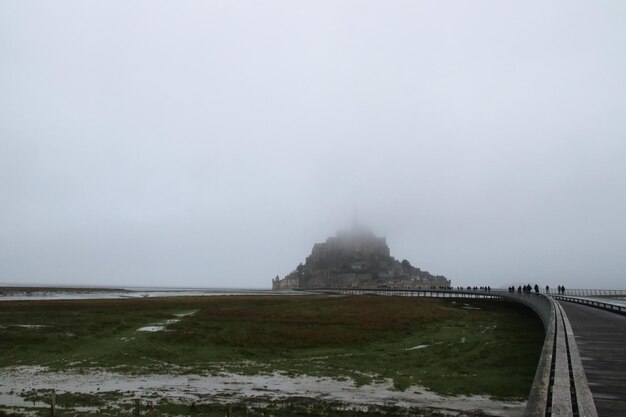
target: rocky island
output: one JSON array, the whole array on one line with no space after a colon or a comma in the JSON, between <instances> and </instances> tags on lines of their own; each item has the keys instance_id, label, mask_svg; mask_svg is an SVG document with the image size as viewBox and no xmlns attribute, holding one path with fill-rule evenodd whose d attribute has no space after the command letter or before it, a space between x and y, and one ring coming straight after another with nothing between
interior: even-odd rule
<instances>
[{"instance_id":1,"label":"rocky island","mask_svg":"<svg viewBox=\"0 0 626 417\"><path fill-rule=\"evenodd\" d=\"M347 230L339 231L336 236L330 237L323 243L316 243L304 264L300 263L295 270L281 279L277 275L272 284L272 290L278 290L329 288L378 288L421 289L448 288L452 283L442 275L435 275L414 266L407 260L399 261L392 257L385 238L376 236L370 229L353 220L352 227Z\"/></svg>"}]
</instances>

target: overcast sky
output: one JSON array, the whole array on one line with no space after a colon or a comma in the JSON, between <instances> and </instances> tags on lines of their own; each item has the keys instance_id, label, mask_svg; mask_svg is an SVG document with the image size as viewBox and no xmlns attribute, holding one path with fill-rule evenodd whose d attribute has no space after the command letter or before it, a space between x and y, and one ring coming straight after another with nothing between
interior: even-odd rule
<instances>
[{"instance_id":1,"label":"overcast sky","mask_svg":"<svg viewBox=\"0 0 626 417\"><path fill-rule=\"evenodd\" d=\"M349 225L355 202L362 222L387 239L392 256L451 279L453 285L505 285L528 282L573 288L626 288L626 1L611 1L185 1L6 1L0 2L0 282L225 287L270 287L273 276L289 274L310 252L313 245Z\"/></svg>"}]
</instances>

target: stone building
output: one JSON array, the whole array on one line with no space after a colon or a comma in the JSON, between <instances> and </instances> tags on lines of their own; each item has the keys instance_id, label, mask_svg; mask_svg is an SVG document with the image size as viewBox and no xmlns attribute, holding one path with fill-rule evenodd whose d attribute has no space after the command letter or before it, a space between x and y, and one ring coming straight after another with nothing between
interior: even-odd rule
<instances>
[{"instance_id":1,"label":"stone building","mask_svg":"<svg viewBox=\"0 0 626 417\"><path fill-rule=\"evenodd\" d=\"M407 260L399 261L392 257L385 238L375 236L373 232L354 220L352 226L349 230L339 231L336 236L330 237L324 242L314 244L311 254L306 259L305 263L300 265L292 272L281 279L277 276L272 282L272 289L277 290L326 288L386 288L423 289L450 287L450 281L443 276L435 276L411 265Z\"/></svg>"}]
</instances>

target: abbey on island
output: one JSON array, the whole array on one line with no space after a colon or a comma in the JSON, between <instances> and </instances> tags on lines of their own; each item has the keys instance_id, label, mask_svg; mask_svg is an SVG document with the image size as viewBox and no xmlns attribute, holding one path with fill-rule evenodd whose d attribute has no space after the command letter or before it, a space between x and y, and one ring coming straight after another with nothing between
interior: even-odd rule
<instances>
[{"instance_id":1,"label":"abbey on island","mask_svg":"<svg viewBox=\"0 0 626 417\"><path fill-rule=\"evenodd\" d=\"M451 286L451 282L443 276L429 273L413 266L406 260L399 261L392 257L385 238L375 236L371 230L360 224L354 219L350 229L339 231L336 236L330 237L324 242L314 244L311 254L292 272L281 279L277 275L272 284L272 290L339 288L377 288L422 289L447 288Z\"/></svg>"}]
</instances>

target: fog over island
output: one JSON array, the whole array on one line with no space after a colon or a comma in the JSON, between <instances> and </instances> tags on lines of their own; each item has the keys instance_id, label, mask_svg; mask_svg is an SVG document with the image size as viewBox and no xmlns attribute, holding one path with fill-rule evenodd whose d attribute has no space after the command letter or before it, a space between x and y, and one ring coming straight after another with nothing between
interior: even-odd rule
<instances>
[{"instance_id":1,"label":"fog over island","mask_svg":"<svg viewBox=\"0 0 626 417\"><path fill-rule=\"evenodd\" d=\"M623 288L626 263L626 2L405 1L194 2L128 1L0 2L0 283L233 287L270 287L273 277L290 273L321 242L349 224L356 202L360 220L386 239L393 256L452 280L452 284L502 286L528 282L579 288Z\"/></svg>"}]
</instances>

